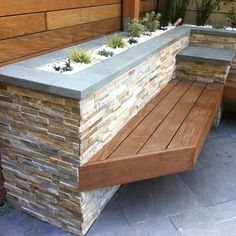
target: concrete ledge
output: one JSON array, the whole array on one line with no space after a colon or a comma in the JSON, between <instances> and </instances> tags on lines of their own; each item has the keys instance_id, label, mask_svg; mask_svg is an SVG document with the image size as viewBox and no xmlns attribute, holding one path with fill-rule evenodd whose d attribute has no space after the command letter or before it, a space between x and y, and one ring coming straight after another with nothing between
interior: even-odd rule
<instances>
[{"instance_id":1,"label":"concrete ledge","mask_svg":"<svg viewBox=\"0 0 236 236\"><path fill-rule=\"evenodd\" d=\"M207 35L221 36L226 37L236 37L236 31L231 30L215 29L208 28L192 27L188 27L191 28L191 33ZM187 26L184 27L188 28Z\"/></svg>"},{"instance_id":2,"label":"concrete ledge","mask_svg":"<svg viewBox=\"0 0 236 236\"><path fill-rule=\"evenodd\" d=\"M213 48L202 47L196 46L189 46L181 51L177 56L178 61L179 60L183 60L197 62L202 62L211 64L224 65L230 65L233 59L235 54L234 50L223 49Z\"/></svg>"},{"instance_id":3,"label":"concrete ledge","mask_svg":"<svg viewBox=\"0 0 236 236\"><path fill-rule=\"evenodd\" d=\"M89 42L77 45L40 56L11 65L0 68L0 82L2 82L38 91L80 100L85 98L97 90L101 88L119 76L127 72L132 68L136 66L141 62L146 60L153 55L164 48L184 37L190 35L191 32L194 33L236 37L236 32L232 31L221 30L191 27L177 27L177 28L167 32L159 36L126 51L103 62L97 64L75 74L70 76L51 73L44 71L40 71L34 68L55 61L55 59L67 56L74 47L80 47L88 49L96 48L105 43L108 37L100 38ZM224 59L219 58L214 60L221 63L226 63ZM209 58L204 59L208 60Z\"/></svg>"},{"instance_id":4,"label":"concrete ledge","mask_svg":"<svg viewBox=\"0 0 236 236\"><path fill-rule=\"evenodd\" d=\"M103 62L94 65L84 70L72 75L62 75L38 70L34 68L49 63L60 57L65 57L75 47L80 47L88 49L92 49L104 44L108 38L106 37L90 41L90 42L85 43L44 55L11 65L0 68L0 81L22 87L29 88L33 90L44 92L76 99L84 99L98 89L101 88L119 76L123 74L140 63L173 43L186 36L190 35L190 28L184 27L178 27L159 36L128 50Z\"/></svg>"}]
</instances>

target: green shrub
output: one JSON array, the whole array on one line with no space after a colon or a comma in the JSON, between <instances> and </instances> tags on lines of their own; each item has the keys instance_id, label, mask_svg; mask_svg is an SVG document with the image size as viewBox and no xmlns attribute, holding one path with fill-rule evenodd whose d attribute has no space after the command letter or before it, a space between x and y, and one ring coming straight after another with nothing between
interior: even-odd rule
<instances>
[{"instance_id":1,"label":"green shrub","mask_svg":"<svg viewBox=\"0 0 236 236\"><path fill-rule=\"evenodd\" d=\"M135 37L139 38L141 36L145 29L144 26L139 20L133 19L131 24L130 22L128 25L128 31L131 37Z\"/></svg>"},{"instance_id":2,"label":"green shrub","mask_svg":"<svg viewBox=\"0 0 236 236\"><path fill-rule=\"evenodd\" d=\"M100 50L98 53L98 55L106 57L111 57L115 54L113 52L103 49L104 50Z\"/></svg>"},{"instance_id":3,"label":"green shrub","mask_svg":"<svg viewBox=\"0 0 236 236\"><path fill-rule=\"evenodd\" d=\"M232 7L232 8L227 15L227 17L229 20L231 24L232 29L233 28L236 28L236 11L235 7Z\"/></svg>"},{"instance_id":4,"label":"green shrub","mask_svg":"<svg viewBox=\"0 0 236 236\"><path fill-rule=\"evenodd\" d=\"M161 22L161 26L166 26L170 23L175 23L178 18L180 18L182 19L182 23L184 22L188 7L190 3L190 0L166 0L165 3L164 7L161 13L162 13Z\"/></svg>"},{"instance_id":5,"label":"green shrub","mask_svg":"<svg viewBox=\"0 0 236 236\"><path fill-rule=\"evenodd\" d=\"M226 5L228 3L234 1L232 0L195 0L196 8L196 23L198 26L202 26L206 24L209 18L213 11L218 11L221 9L222 5Z\"/></svg>"},{"instance_id":6,"label":"green shrub","mask_svg":"<svg viewBox=\"0 0 236 236\"><path fill-rule=\"evenodd\" d=\"M108 47L115 49L116 48L123 48L125 47L125 43L123 38L121 38L123 37L117 34L115 34L115 36L113 38L109 39L107 43Z\"/></svg>"},{"instance_id":7,"label":"green shrub","mask_svg":"<svg viewBox=\"0 0 236 236\"><path fill-rule=\"evenodd\" d=\"M139 43L138 42L135 38L130 38L129 37L128 42L130 45L135 44Z\"/></svg>"},{"instance_id":8,"label":"green shrub","mask_svg":"<svg viewBox=\"0 0 236 236\"><path fill-rule=\"evenodd\" d=\"M75 62L76 63L81 63L90 64L92 60L91 57L87 51L83 49L75 49L71 52L70 57L71 61Z\"/></svg>"},{"instance_id":9,"label":"green shrub","mask_svg":"<svg viewBox=\"0 0 236 236\"><path fill-rule=\"evenodd\" d=\"M218 24L211 26L215 29L223 29L227 28L223 25Z\"/></svg>"},{"instance_id":10,"label":"green shrub","mask_svg":"<svg viewBox=\"0 0 236 236\"><path fill-rule=\"evenodd\" d=\"M190 3L190 0L175 0L174 2L173 0L172 13L172 17L171 15L172 21L172 23L176 23L174 22L179 18L183 19L182 20L182 22L184 22L187 11L187 9Z\"/></svg>"},{"instance_id":11,"label":"green shrub","mask_svg":"<svg viewBox=\"0 0 236 236\"><path fill-rule=\"evenodd\" d=\"M151 13L146 13L143 19L142 18L142 23L145 27L147 31L151 32L155 32L160 26L160 22L161 14L159 13L156 14L153 10Z\"/></svg>"}]
</instances>

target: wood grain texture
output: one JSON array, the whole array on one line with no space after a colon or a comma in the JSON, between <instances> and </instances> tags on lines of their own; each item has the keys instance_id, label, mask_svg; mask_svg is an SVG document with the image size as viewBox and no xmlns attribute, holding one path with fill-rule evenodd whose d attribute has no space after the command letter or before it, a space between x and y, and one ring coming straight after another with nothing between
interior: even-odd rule
<instances>
[{"instance_id":1,"label":"wood grain texture","mask_svg":"<svg viewBox=\"0 0 236 236\"><path fill-rule=\"evenodd\" d=\"M186 116L190 113L193 107L203 91L205 89L206 85L205 83L195 82L194 82L187 92L185 94L179 101L163 122L161 124L155 131L143 147L141 151L138 153L142 154L166 149L178 130L185 120Z\"/></svg>"},{"instance_id":2,"label":"wood grain texture","mask_svg":"<svg viewBox=\"0 0 236 236\"><path fill-rule=\"evenodd\" d=\"M127 125L125 125L117 135L99 151L90 161L91 162L97 161L100 160L104 160L108 158L122 143L147 116L156 106L158 104L162 101L177 84L180 81L176 80L173 80L168 83L168 85L163 88L160 93L151 100L138 114L129 121Z\"/></svg>"},{"instance_id":3,"label":"wood grain texture","mask_svg":"<svg viewBox=\"0 0 236 236\"><path fill-rule=\"evenodd\" d=\"M141 13L144 13L154 11L157 9L157 0L141 0L141 4L140 2L141 6L140 9Z\"/></svg>"},{"instance_id":4,"label":"wood grain texture","mask_svg":"<svg viewBox=\"0 0 236 236\"><path fill-rule=\"evenodd\" d=\"M119 184L133 182L152 178L165 175L172 174L192 169L192 160L194 153L194 147L189 147L184 149L177 149L161 152L138 156L134 156L128 157L124 159L117 159L107 160L103 162L95 163L90 164L80 168L79 175L80 175L79 190L83 192L86 191L92 190L96 188L101 188Z\"/></svg>"},{"instance_id":5,"label":"wood grain texture","mask_svg":"<svg viewBox=\"0 0 236 236\"><path fill-rule=\"evenodd\" d=\"M195 163L208 133L212 124L217 111L222 101L223 91L223 85L210 83L207 86L201 96L196 103L192 110L187 117L185 121L178 131L168 147L169 149L177 148L185 146L195 146L195 157L193 161Z\"/></svg>"},{"instance_id":6,"label":"wood grain texture","mask_svg":"<svg viewBox=\"0 0 236 236\"><path fill-rule=\"evenodd\" d=\"M0 7L0 16L12 15L39 12L44 12L57 10L68 9L86 7L101 5L113 4L117 4L122 2L122 0L65 0L36 0L38 1L32 0L1 0Z\"/></svg>"},{"instance_id":7,"label":"wood grain texture","mask_svg":"<svg viewBox=\"0 0 236 236\"><path fill-rule=\"evenodd\" d=\"M0 41L0 65L6 64L4 62L10 63L12 60L16 59L20 60L25 57L32 56L39 53L45 53L51 50L56 49L74 44L79 42L110 33L110 32L119 31L121 23L120 17L97 22L96 22L59 29L52 31L47 31L40 33Z\"/></svg>"},{"instance_id":8,"label":"wood grain texture","mask_svg":"<svg viewBox=\"0 0 236 236\"><path fill-rule=\"evenodd\" d=\"M123 16L126 17L131 17L131 19L135 18L138 19L140 15L140 0L123 0Z\"/></svg>"},{"instance_id":9,"label":"wood grain texture","mask_svg":"<svg viewBox=\"0 0 236 236\"><path fill-rule=\"evenodd\" d=\"M104 187L136 181L180 172L192 169L197 159L215 117L216 113L222 102L223 88L221 84L206 83L187 80L182 80L171 86L167 86L164 94L154 99L124 127L116 137L108 143L100 153L79 169L80 176L79 185L80 191L86 191Z\"/></svg>"},{"instance_id":10,"label":"wood grain texture","mask_svg":"<svg viewBox=\"0 0 236 236\"><path fill-rule=\"evenodd\" d=\"M46 26L45 17L44 13L40 13L36 14L32 14L22 15L7 17L0 17L0 40L14 37L19 36L35 33L44 31L46 30Z\"/></svg>"},{"instance_id":11,"label":"wood grain texture","mask_svg":"<svg viewBox=\"0 0 236 236\"><path fill-rule=\"evenodd\" d=\"M169 93L149 114L136 128L123 142L112 154L109 158L118 158L122 156L133 155L137 154L143 146L153 133L159 126L178 102L179 100L185 93L189 88L192 83L190 80L183 83L178 83L177 86L172 89Z\"/></svg>"},{"instance_id":12,"label":"wood grain texture","mask_svg":"<svg viewBox=\"0 0 236 236\"><path fill-rule=\"evenodd\" d=\"M122 0L66 0L26 0L22 1L14 0L1 0L0 15L0 66L6 65L18 61L55 50L110 33L121 30Z\"/></svg>"},{"instance_id":13,"label":"wood grain texture","mask_svg":"<svg viewBox=\"0 0 236 236\"><path fill-rule=\"evenodd\" d=\"M120 17L121 15L121 4L113 4L111 5L100 6L92 7L75 9L59 11L55 11L46 13L48 29L50 30L60 28L76 25L88 23L102 20L111 18Z\"/></svg>"}]
</instances>

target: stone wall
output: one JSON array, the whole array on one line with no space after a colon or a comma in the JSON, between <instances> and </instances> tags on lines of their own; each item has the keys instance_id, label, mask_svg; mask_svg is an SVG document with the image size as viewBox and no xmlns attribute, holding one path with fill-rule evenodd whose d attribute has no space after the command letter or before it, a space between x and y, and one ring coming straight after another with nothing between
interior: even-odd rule
<instances>
[{"instance_id":1,"label":"stone wall","mask_svg":"<svg viewBox=\"0 0 236 236\"><path fill-rule=\"evenodd\" d=\"M218 82L225 83L225 81L227 77L230 70L230 65L225 65L211 64L203 62L197 62L182 60L177 60L176 67L176 76L179 78L195 80L206 82Z\"/></svg>"},{"instance_id":2,"label":"stone wall","mask_svg":"<svg viewBox=\"0 0 236 236\"><path fill-rule=\"evenodd\" d=\"M81 195L78 191L78 167L80 164L80 145L79 132L80 110L78 101L61 97L53 96L9 85L0 85L0 139L1 145L3 173L5 180L5 187L7 191L7 198L13 206L44 221L54 224L66 230L74 233L80 235L83 219L81 212Z\"/></svg>"},{"instance_id":3,"label":"stone wall","mask_svg":"<svg viewBox=\"0 0 236 236\"><path fill-rule=\"evenodd\" d=\"M153 56L152 56L139 65L120 77L110 83L87 98L81 101L81 124L80 128L81 140L81 157L84 164L86 162L92 157L107 143L111 140L128 121L135 115L174 77L176 60L175 59L176 54L188 45L189 37L185 37ZM100 212L100 209L97 204L97 196L102 190L95 191L83 193L84 199L91 199L82 205L82 211L88 221L86 228L93 222ZM104 190L110 197L118 186L113 188L108 188Z\"/></svg>"},{"instance_id":4,"label":"stone wall","mask_svg":"<svg viewBox=\"0 0 236 236\"><path fill-rule=\"evenodd\" d=\"M0 84L0 141L2 157L2 164L8 200L17 208L42 220L53 224L77 235L84 235L119 186L82 193L78 192L79 174L79 166L86 162L114 137L121 128L154 96L174 77L175 65L175 57L178 52L188 45L189 40L187 36L172 44L155 55L149 57L139 65L108 84L85 99L81 101L34 91L6 84Z\"/></svg>"},{"instance_id":5,"label":"stone wall","mask_svg":"<svg viewBox=\"0 0 236 236\"><path fill-rule=\"evenodd\" d=\"M203 46L213 48L218 48L231 49L236 50L236 37L225 36L206 34L192 33L190 37L190 45L197 46Z\"/></svg>"}]
</instances>

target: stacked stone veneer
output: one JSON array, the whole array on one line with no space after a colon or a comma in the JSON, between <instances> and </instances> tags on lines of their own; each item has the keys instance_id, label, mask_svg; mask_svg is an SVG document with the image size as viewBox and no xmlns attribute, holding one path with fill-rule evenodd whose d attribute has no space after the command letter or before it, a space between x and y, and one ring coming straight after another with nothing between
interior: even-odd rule
<instances>
[{"instance_id":1,"label":"stacked stone veneer","mask_svg":"<svg viewBox=\"0 0 236 236\"><path fill-rule=\"evenodd\" d=\"M219 82L224 83L227 77L230 70L230 65L225 65L211 64L203 62L198 62L182 60L180 59L181 60L177 60L176 67L176 74L177 78L189 79L194 80L206 82Z\"/></svg>"},{"instance_id":2,"label":"stacked stone veneer","mask_svg":"<svg viewBox=\"0 0 236 236\"><path fill-rule=\"evenodd\" d=\"M178 52L188 45L189 39L185 36L156 54L147 58L137 66L93 93L82 101L48 94L6 84L0 84L0 140L3 172L8 200L16 207L42 220L53 224L77 235L81 235L85 233L99 214L107 202L117 190L119 186L82 193L78 192L79 174L79 166L86 162L117 134L122 127L154 96L174 77L175 65L175 57Z\"/></svg>"},{"instance_id":3,"label":"stacked stone veneer","mask_svg":"<svg viewBox=\"0 0 236 236\"><path fill-rule=\"evenodd\" d=\"M203 46L213 48L220 48L236 50L236 37L230 36L228 36L208 34L192 33L190 37L190 45L197 46Z\"/></svg>"}]
</instances>

